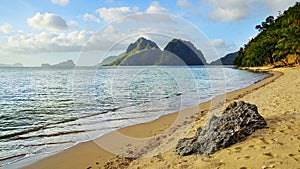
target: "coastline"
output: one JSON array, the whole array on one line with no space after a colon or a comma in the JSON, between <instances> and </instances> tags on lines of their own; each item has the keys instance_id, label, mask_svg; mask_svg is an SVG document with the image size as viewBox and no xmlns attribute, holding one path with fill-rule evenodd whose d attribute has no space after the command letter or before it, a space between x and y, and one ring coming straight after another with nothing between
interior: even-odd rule
<instances>
[{"instance_id":1,"label":"coastline","mask_svg":"<svg viewBox=\"0 0 300 169\"><path fill-rule=\"evenodd\" d=\"M100 137L95 140L81 143L75 146L46 158L40 160L22 168L92 168L103 167L109 160L113 159L115 155L109 151L120 153L120 149L125 149L132 141L132 139L127 142L122 140L121 144L118 139L124 137L124 135L128 138L151 138L146 141L147 146L154 139L160 138L175 132L175 129L182 133L180 137L192 130L196 118L198 123L203 123L208 115L212 112L222 109L227 102L239 99L252 92L260 88L269 84L281 76L283 73L271 71L268 72L273 75L249 86L232 92L217 96L211 100L208 101L191 108L165 115L153 121L149 122L126 127ZM171 139L164 151L168 151L173 145L177 143L176 137ZM166 147L165 145L159 146L151 144L152 148L146 154L151 154L156 147ZM183 125L185 129L181 129ZM104 145L108 143L111 145ZM186 119L190 117L187 121ZM108 151L104 149L109 149ZM100 148L105 147L107 148Z\"/></svg>"}]
</instances>

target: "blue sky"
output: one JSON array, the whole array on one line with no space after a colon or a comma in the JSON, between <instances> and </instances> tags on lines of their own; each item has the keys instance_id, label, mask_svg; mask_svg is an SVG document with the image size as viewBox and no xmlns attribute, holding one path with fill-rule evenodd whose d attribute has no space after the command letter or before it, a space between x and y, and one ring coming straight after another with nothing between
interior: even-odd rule
<instances>
[{"instance_id":1,"label":"blue sky","mask_svg":"<svg viewBox=\"0 0 300 169\"><path fill-rule=\"evenodd\" d=\"M79 65L94 65L109 55L117 55L125 50L129 43L134 42L140 35L155 41L162 49L171 38L181 38L190 41L205 54L206 58L209 62L230 52L235 51L258 33L254 27L270 15L277 16L278 11L283 11L295 4L297 0L175 0L147 1L133 0L129 1L107 0L12 0L3 2L0 8L0 63L5 64L22 63L27 66L38 66L42 63L57 63L71 58Z\"/></svg>"}]
</instances>

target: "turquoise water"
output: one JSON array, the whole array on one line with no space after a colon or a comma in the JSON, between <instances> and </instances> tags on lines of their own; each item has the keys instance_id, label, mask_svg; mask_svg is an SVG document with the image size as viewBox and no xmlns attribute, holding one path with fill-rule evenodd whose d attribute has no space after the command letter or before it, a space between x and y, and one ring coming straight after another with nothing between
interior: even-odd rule
<instances>
[{"instance_id":1,"label":"turquoise water","mask_svg":"<svg viewBox=\"0 0 300 169\"><path fill-rule=\"evenodd\" d=\"M63 150L80 142L87 141L119 128L152 120L166 114L199 104L221 94L248 86L266 77L264 73L255 73L224 67L208 67L201 66L197 67L106 67L102 68L82 67L73 69L17 68L0 68L0 162L3 168L14 168Z\"/></svg>"}]
</instances>

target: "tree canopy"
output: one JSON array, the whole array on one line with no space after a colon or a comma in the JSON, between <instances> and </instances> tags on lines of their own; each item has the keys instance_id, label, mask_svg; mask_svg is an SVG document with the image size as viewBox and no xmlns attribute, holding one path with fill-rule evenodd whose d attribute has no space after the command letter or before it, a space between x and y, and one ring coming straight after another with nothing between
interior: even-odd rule
<instances>
[{"instance_id":1,"label":"tree canopy","mask_svg":"<svg viewBox=\"0 0 300 169\"><path fill-rule=\"evenodd\" d=\"M240 49L238 53L238 57L234 60L234 64L238 66L251 66L276 65L290 65L299 64L300 56L300 17L300 2L296 2L296 4L292 7L291 7L282 14L279 15L276 19L272 16L268 16L261 24L255 27L259 32L259 34L242 47Z\"/></svg>"}]
</instances>

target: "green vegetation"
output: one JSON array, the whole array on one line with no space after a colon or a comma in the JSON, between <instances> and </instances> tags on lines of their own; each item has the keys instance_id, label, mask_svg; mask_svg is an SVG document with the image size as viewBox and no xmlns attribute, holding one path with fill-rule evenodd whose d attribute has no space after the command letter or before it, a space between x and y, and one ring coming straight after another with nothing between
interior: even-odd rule
<instances>
[{"instance_id":1,"label":"green vegetation","mask_svg":"<svg viewBox=\"0 0 300 169\"><path fill-rule=\"evenodd\" d=\"M106 64L104 65L109 66L117 66L121 64L128 58L133 55L138 53L144 50L153 49L158 49L159 47L153 42L142 37L140 37L135 43L131 43L128 47L125 53L123 54L114 61L112 63Z\"/></svg>"},{"instance_id":2,"label":"green vegetation","mask_svg":"<svg viewBox=\"0 0 300 169\"><path fill-rule=\"evenodd\" d=\"M238 53L238 57L234 60L234 64L238 66L261 66L265 65L286 66L292 65L299 64L300 58L300 19L300 2L296 2L294 6L290 8L282 14L280 13L276 19L272 16L267 17L265 21L255 27L260 33L256 37L251 40L243 47L241 47Z\"/></svg>"}]
</instances>

